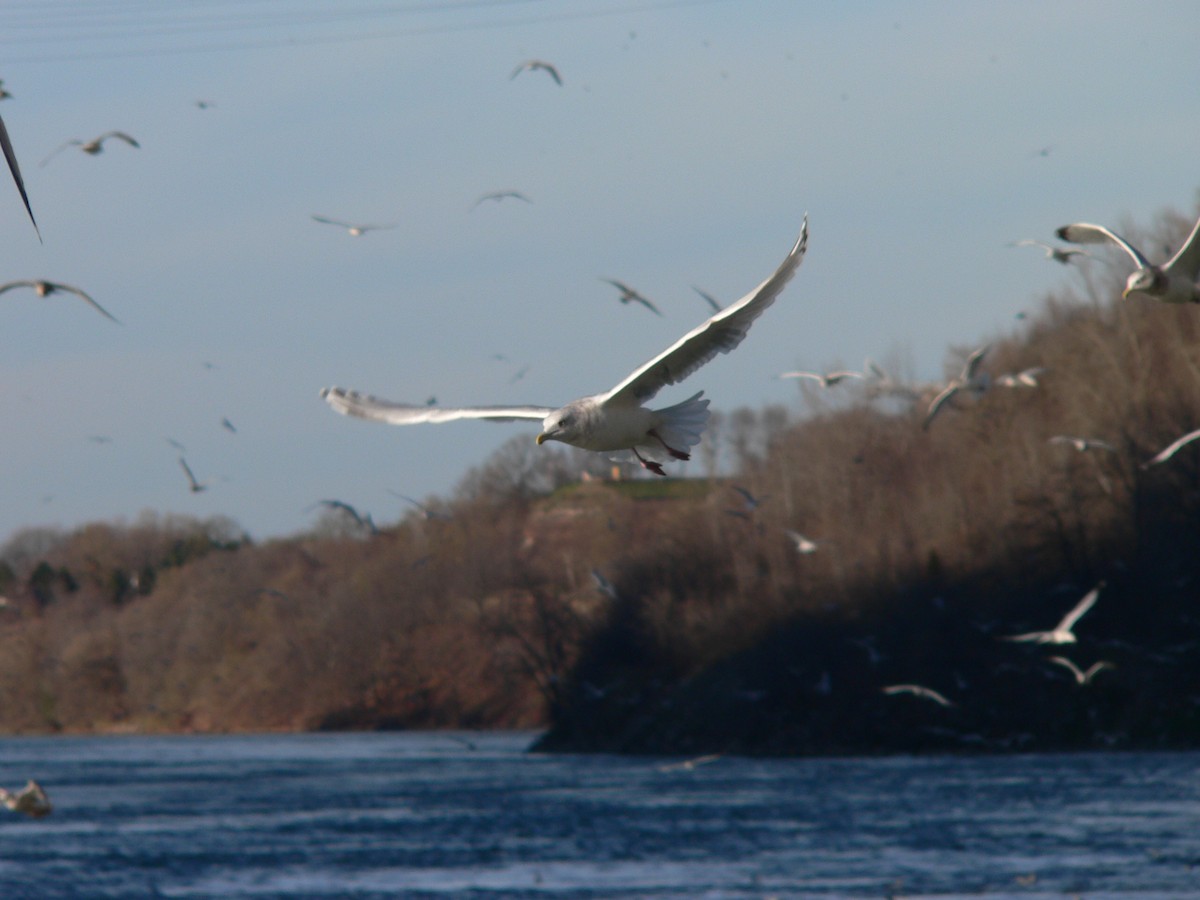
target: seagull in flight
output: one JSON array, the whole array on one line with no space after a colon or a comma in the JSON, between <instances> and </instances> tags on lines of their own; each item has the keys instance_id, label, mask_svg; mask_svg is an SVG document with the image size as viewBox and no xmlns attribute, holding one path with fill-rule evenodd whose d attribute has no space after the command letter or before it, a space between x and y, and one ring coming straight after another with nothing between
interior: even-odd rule
<instances>
[{"instance_id":1,"label":"seagull in flight","mask_svg":"<svg viewBox=\"0 0 1200 900\"><path fill-rule=\"evenodd\" d=\"M816 381L822 388L828 388L850 379L860 379L865 377L862 373L850 370L840 370L826 373L803 371L793 371L781 373L776 377L780 379L808 379Z\"/></svg>"},{"instance_id":2,"label":"seagull in flight","mask_svg":"<svg viewBox=\"0 0 1200 900\"><path fill-rule=\"evenodd\" d=\"M339 500L331 499L319 500L317 505L343 512L361 528L365 529L373 535L379 534L377 527L369 513L361 514L350 504Z\"/></svg>"},{"instance_id":3,"label":"seagull in flight","mask_svg":"<svg viewBox=\"0 0 1200 900\"><path fill-rule=\"evenodd\" d=\"M40 162L39 166L43 167L55 156L63 150L72 146L76 146L89 155L99 155L103 150L103 145L106 140L114 138L124 142L134 148L140 148L140 144L131 136L121 131L109 131L89 141L74 139L66 142L49 154Z\"/></svg>"},{"instance_id":4,"label":"seagull in flight","mask_svg":"<svg viewBox=\"0 0 1200 900\"><path fill-rule=\"evenodd\" d=\"M1086 671L1082 670L1070 659L1060 656L1050 656L1049 661L1057 664L1069 670L1074 677L1077 684L1084 687L1089 684L1097 673L1105 669L1115 668L1112 664L1106 661L1099 661L1090 666Z\"/></svg>"},{"instance_id":5,"label":"seagull in flight","mask_svg":"<svg viewBox=\"0 0 1200 900\"><path fill-rule=\"evenodd\" d=\"M1196 284L1200 276L1200 220L1198 220L1185 242L1172 258L1160 266L1152 265L1143 253L1118 234L1102 226L1084 223L1071 224L1059 228L1056 233L1062 240L1074 243L1114 243L1129 255L1138 268L1128 276L1122 297L1127 298L1133 293L1143 294L1166 303L1200 302L1200 285Z\"/></svg>"},{"instance_id":6,"label":"seagull in flight","mask_svg":"<svg viewBox=\"0 0 1200 900\"><path fill-rule=\"evenodd\" d=\"M187 463L184 457L181 455L178 459L179 463L185 474L189 483L189 490L193 493L199 493L205 491L208 486L206 483L199 483Z\"/></svg>"},{"instance_id":7,"label":"seagull in flight","mask_svg":"<svg viewBox=\"0 0 1200 900\"><path fill-rule=\"evenodd\" d=\"M1169 460L1178 451L1188 444L1200 438L1200 428L1184 435L1166 447L1155 456L1140 467L1145 469Z\"/></svg>"},{"instance_id":8,"label":"seagull in flight","mask_svg":"<svg viewBox=\"0 0 1200 900\"><path fill-rule=\"evenodd\" d=\"M1039 386L1038 378L1046 371L1044 367L1032 367L1013 373L1007 373L996 377L996 385L1004 387L1015 388L1026 387L1035 388Z\"/></svg>"},{"instance_id":9,"label":"seagull in flight","mask_svg":"<svg viewBox=\"0 0 1200 900\"><path fill-rule=\"evenodd\" d=\"M1114 453L1118 450L1110 443L1105 440L1061 435L1057 435L1048 439L1048 443L1069 445L1081 453L1091 450L1103 450Z\"/></svg>"},{"instance_id":10,"label":"seagull in flight","mask_svg":"<svg viewBox=\"0 0 1200 900\"><path fill-rule=\"evenodd\" d=\"M1064 265L1069 264L1075 256L1092 257L1087 251L1073 248L1062 248L1034 239L1023 239L1008 244L1013 247L1035 246L1043 249L1046 258Z\"/></svg>"},{"instance_id":11,"label":"seagull in flight","mask_svg":"<svg viewBox=\"0 0 1200 900\"><path fill-rule=\"evenodd\" d=\"M635 457L642 466L657 475L665 475L660 462L690 459L689 448L698 443L709 418L708 403L702 391L671 407L654 410L642 406L663 388L681 382L719 354L731 352L742 342L754 321L769 307L793 276L807 249L808 226L806 216L797 241L775 272L751 292L694 328L657 356L635 369L608 391L573 401L560 408L536 406L429 407L395 403L336 387L323 389L320 395L339 413L399 425L481 418L494 421L541 420L543 426L535 442L558 441L591 451Z\"/></svg>"},{"instance_id":12,"label":"seagull in flight","mask_svg":"<svg viewBox=\"0 0 1200 900\"><path fill-rule=\"evenodd\" d=\"M906 694L929 700L947 708L955 707L955 704L940 693L930 688L915 684L897 684L883 687L882 692L887 695L892 696Z\"/></svg>"},{"instance_id":13,"label":"seagull in flight","mask_svg":"<svg viewBox=\"0 0 1200 900\"><path fill-rule=\"evenodd\" d=\"M959 376L950 380L930 404L923 425L927 429L946 403L959 391L968 390L978 394L984 392L990 384L987 374L978 372L981 361L990 348L990 345L985 345L970 354Z\"/></svg>"},{"instance_id":14,"label":"seagull in flight","mask_svg":"<svg viewBox=\"0 0 1200 900\"><path fill-rule=\"evenodd\" d=\"M0 120L0 146L15 184L40 241L41 240L40 231L34 218L11 140L1 117Z\"/></svg>"},{"instance_id":15,"label":"seagull in flight","mask_svg":"<svg viewBox=\"0 0 1200 900\"><path fill-rule=\"evenodd\" d=\"M552 64L543 60L531 59L521 63L515 68L510 76L510 80L515 79L521 72L540 70L544 71L554 80L557 85L562 86L562 79L556 67Z\"/></svg>"},{"instance_id":16,"label":"seagull in flight","mask_svg":"<svg viewBox=\"0 0 1200 900\"><path fill-rule=\"evenodd\" d=\"M661 316L662 314L656 306L648 299L635 290L624 283L613 279L605 278L599 279L617 288L621 293L619 300L622 304L628 305L632 302L638 302L657 315Z\"/></svg>"},{"instance_id":17,"label":"seagull in flight","mask_svg":"<svg viewBox=\"0 0 1200 900\"><path fill-rule=\"evenodd\" d=\"M31 779L27 783L25 787L18 792L11 792L0 787L0 802L11 811L21 813L33 818L40 818L49 814L53 808L46 793L37 782Z\"/></svg>"},{"instance_id":18,"label":"seagull in flight","mask_svg":"<svg viewBox=\"0 0 1200 900\"><path fill-rule=\"evenodd\" d=\"M1082 616L1090 610L1097 600L1105 582L1101 581L1079 601L1077 605L1050 631L1041 631L1005 637L1004 640L1016 642L1032 642L1040 644L1064 644L1075 643L1077 639L1072 630L1075 625Z\"/></svg>"},{"instance_id":19,"label":"seagull in flight","mask_svg":"<svg viewBox=\"0 0 1200 900\"><path fill-rule=\"evenodd\" d=\"M389 230L398 227L396 223L382 225L374 224L361 224L349 223L313 214L312 219L317 222L324 224L329 224L346 229L349 234L356 237L361 236L369 231L378 230Z\"/></svg>"},{"instance_id":20,"label":"seagull in flight","mask_svg":"<svg viewBox=\"0 0 1200 900\"><path fill-rule=\"evenodd\" d=\"M471 208L472 210L488 200L499 202L509 198L520 200L526 203L532 203L533 201L519 191L513 190L502 190L485 193L478 198Z\"/></svg>"},{"instance_id":21,"label":"seagull in flight","mask_svg":"<svg viewBox=\"0 0 1200 900\"><path fill-rule=\"evenodd\" d=\"M75 294L84 300L107 318L120 324L118 320L97 303L92 297L82 290L76 287L64 284L42 280L19 280L0 285L0 293L20 287L28 287L33 289L38 296L44 298L56 293L63 292Z\"/></svg>"},{"instance_id":22,"label":"seagull in flight","mask_svg":"<svg viewBox=\"0 0 1200 900\"><path fill-rule=\"evenodd\" d=\"M818 543L808 538L802 534L792 529L785 529L785 533L793 543L797 552L803 555L811 554L818 549Z\"/></svg>"}]
</instances>

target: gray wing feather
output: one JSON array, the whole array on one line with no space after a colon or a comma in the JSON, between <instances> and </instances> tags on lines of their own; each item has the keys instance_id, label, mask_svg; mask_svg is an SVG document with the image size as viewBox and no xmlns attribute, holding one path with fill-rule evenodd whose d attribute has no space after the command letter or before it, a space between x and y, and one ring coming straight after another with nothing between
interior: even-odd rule
<instances>
[{"instance_id":1,"label":"gray wing feather","mask_svg":"<svg viewBox=\"0 0 1200 900\"><path fill-rule=\"evenodd\" d=\"M1085 223L1075 223L1058 228L1056 233L1060 239L1072 243L1098 243L1111 242L1122 248L1127 254L1131 256L1140 268L1148 268L1152 265L1139 250L1118 234L1102 226Z\"/></svg>"},{"instance_id":2,"label":"gray wing feather","mask_svg":"<svg viewBox=\"0 0 1200 900\"><path fill-rule=\"evenodd\" d=\"M1184 275L1193 281L1200 280L1200 220L1198 220L1191 233L1177 253L1164 265L1163 270L1171 274L1179 273Z\"/></svg>"},{"instance_id":3,"label":"gray wing feather","mask_svg":"<svg viewBox=\"0 0 1200 900\"><path fill-rule=\"evenodd\" d=\"M741 343L755 319L770 305L793 276L805 253L808 235L807 216L805 216L800 235L785 260L771 276L743 298L717 313L656 357L640 367L600 398L602 403L630 400L640 403L649 400L662 388L682 381L720 353L728 353Z\"/></svg>"},{"instance_id":4,"label":"gray wing feather","mask_svg":"<svg viewBox=\"0 0 1200 900\"><path fill-rule=\"evenodd\" d=\"M345 415L397 425L446 422L464 419L483 419L495 421L534 420L541 421L556 408L533 406L487 406L454 408L396 403L355 391L334 387L321 390L321 395L334 410Z\"/></svg>"},{"instance_id":5,"label":"gray wing feather","mask_svg":"<svg viewBox=\"0 0 1200 900\"><path fill-rule=\"evenodd\" d=\"M34 218L23 180L12 144L2 119L0 119L0 146L12 176L28 214L34 226L40 240L41 240L40 231Z\"/></svg>"}]
</instances>

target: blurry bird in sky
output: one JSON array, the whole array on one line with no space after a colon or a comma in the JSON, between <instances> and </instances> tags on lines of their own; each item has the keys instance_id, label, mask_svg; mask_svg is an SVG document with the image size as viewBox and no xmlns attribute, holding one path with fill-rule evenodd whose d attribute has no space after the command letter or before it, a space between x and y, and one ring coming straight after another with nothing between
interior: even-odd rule
<instances>
[{"instance_id":1,"label":"blurry bird in sky","mask_svg":"<svg viewBox=\"0 0 1200 900\"><path fill-rule=\"evenodd\" d=\"M527 203L532 203L532 200L520 192L515 190L499 190L485 193L479 197L471 207L472 210L486 201L492 201L499 202L505 199L517 199Z\"/></svg>"},{"instance_id":2,"label":"blurry bird in sky","mask_svg":"<svg viewBox=\"0 0 1200 900\"><path fill-rule=\"evenodd\" d=\"M1075 643L1077 639L1072 630L1075 625L1084 614L1090 610L1095 603L1104 585L1102 580L1091 591L1087 593L1071 611L1067 613L1055 627L1048 631L1040 631L1002 638L1006 640L1016 642L1032 642L1042 644L1060 644Z\"/></svg>"},{"instance_id":3,"label":"blurry bird in sky","mask_svg":"<svg viewBox=\"0 0 1200 900\"><path fill-rule=\"evenodd\" d=\"M656 306L648 299L632 288L620 281L608 278L599 279L617 288L621 293L618 299L623 304L627 305L633 302L639 303L657 315L661 316L662 314Z\"/></svg>"},{"instance_id":4,"label":"blurry bird in sky","mask_svg":"<svg viewBox=\"0 0 1200 900\"><path fill-rule=\"evenodd\" d=\"M92 297L82 290L70 285L42 280L18 280L0 286L0 293L20 287L28 287L33 289L39 297L47 297L60 292L72 293L80 297L102 314L109 319L120 324L118 320L97 303Z\"/></svg>"},{"instance_id":5,"label":"blurry bird in sky","mask_svg":"<svg viewBox=\"0 0 1200 900\"><path fill-rule=\"evenodd\" d=\"M378 230L389 230L398 227L396 224L358 224L341 221L314 214L311 219L319 223L332 225L343 228L352 236L358 237L363 235L369 231Z\"/></svg>"},{"instance_id":6,"label":"blurry bird in sky","mask_svg":"<svg viewBox=\"0 0 1200 900\"><path fill-rule=\"evenodd\" d=\"M63 150L69 147L76 146L89 155L96 155L102 153L104 142L111 138L116 138L134 148L139 148L140 144L131 136L121 131L109 131L91 140L85 141L78 139L73 139L66 142L46 156L39 165L44 166L55 156Z\"/></svg>"},{"instance_id":7,"label":"blurry bird in sky","mask_svg":"<svg viewBox=\"0 0 1200 900\"><path fill-rule=\"evenodd\" d=\"M1008 244L1013 247L1034 246L1044 249L1045 257L1064 265L1070 263L1073 257L1080 256L1089 257L1093 256L1086 251L1072 248L1061 248L1035 239L1023 239Z\"/></svg>"},{"instance_id":8,"label":"blurry bird in sky","mask_svg":"<svg viewBox=\"0 0 1200 900\"><path fill-rule=\"evenodd\" d=\"M534 71L539 70L544 71L554 80L557 85L561 86L563 82L557 68L552 64L543 60L531 59L521 63L515 68L510 76L510 80L514 79L521 73L525 71Z\"/></svg>"}]
</instances>

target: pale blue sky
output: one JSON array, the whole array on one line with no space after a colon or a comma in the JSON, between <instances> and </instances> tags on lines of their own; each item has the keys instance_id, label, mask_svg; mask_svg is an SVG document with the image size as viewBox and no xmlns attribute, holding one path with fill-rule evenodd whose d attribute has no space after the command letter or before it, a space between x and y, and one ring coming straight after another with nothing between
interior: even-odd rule
<instances>
[{"instance_id":1,"label":"pale blue sky","mask_svg":"<svg viewBox=\"0 0 1200 900\"><path fill-rule=\"evenodd\" d=\"M707 308L690 284L732 301L772 272L810 214L810 251L796 278L739 349L656 398L664 406L704 388L718 410L800 403L797 384L774 379L783 370L898 358L920 379L940 377L950 348L1012 331L1015 314L1074 277L1033 250L1004 246L1072 221L1146 224L1165 207L1191 212L1200 178L1200 65L1194 4L998 3L638 2L634 0L459 4L291 2L40 2L0 6L0 76L14 98L0 103L46 243L39 244L11 187L0 186L1 281L41 277L81 286L124 323L117 327L78 301L13 292L0 296L4 469L0 484L0 541L20 527L134 518L141 510L231 516L258 539L294 533L313 524L312 501L335 496L390 522L406 510L389 492L447 495L466 472L530 425L473 423L396 428L337 417L317 396L332 383L410 402L558 404L608 387L703 319ZM142 149L113 144L95 158L71 149L38 166L60 143L113 129L134 134ZM664 318L619 304L601 276L626 280L660 305ZM357 238L310 220L312 214L399 226ZM167 437L180 441L208 492L190 495ZM535 201L470 206L482 192L517 188ZM536 72L508 77L528 57L555 62L565 85Z\"/></svg>"}]
</instances>

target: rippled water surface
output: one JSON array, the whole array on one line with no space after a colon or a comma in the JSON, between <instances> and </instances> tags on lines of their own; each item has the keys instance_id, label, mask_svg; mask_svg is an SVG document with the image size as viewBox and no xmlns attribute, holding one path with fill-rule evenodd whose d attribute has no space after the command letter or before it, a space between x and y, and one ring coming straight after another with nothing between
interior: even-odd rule
<instances>
[{"instance_id":1,"label":"rippled water surface","mask_svg":"<svg viewBox=\"0 0 1200 900\"><path fill-rule=\"evenodd\" d=\"M0 898L182 897L747 898L929 896L1140 898L1200 897L1200 753L767 760L724 757L684 766L679 759L529 755L529 734L328 734L219 737L0 739L0 784L16 789L32 776L46 788L56 809L47 819L31 820L0 810Z\"/></svg>"}]
</instances>

